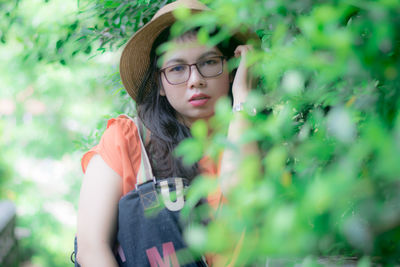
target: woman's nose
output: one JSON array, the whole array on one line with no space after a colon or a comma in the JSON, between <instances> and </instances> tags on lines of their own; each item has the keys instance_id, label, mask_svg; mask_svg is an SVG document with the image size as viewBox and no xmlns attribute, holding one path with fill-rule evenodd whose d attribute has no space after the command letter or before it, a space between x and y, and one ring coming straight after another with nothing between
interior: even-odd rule
<instances>
[{"instance_id":1,"label":"woman's nose","mask_svg":"<svg viewBox=\"0 0 400 267\"><path fill-rule=\"evenodd\" d=\"M193 65L191 66L190 67L190 74L188 82L188 87L191 88L203 87L206 85L206 81L204 77L201 74L196 66L197 65Z\"/></svg>"}]
</instances>

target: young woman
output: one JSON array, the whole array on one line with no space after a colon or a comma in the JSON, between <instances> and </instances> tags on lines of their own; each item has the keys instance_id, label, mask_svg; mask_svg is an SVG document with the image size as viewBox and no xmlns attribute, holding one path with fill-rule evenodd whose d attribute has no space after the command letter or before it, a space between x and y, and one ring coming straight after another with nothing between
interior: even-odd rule
<instances>
[{"instance_id":1,"label":"young woman","mask_svg":"<svg viewBox=\"0 0 400 267\"><path fill-rule=\"evenodd\" d=\"M126 116L121 116L110 120L99 144L86 153L82 159L82 165L85 175L82 186L79 203L77 233L78 252L77 260L81 266L171 266L205 266L204 260L175 255L179 250L184 251L185 246L177 220L182 203L179 203L179 190L201 173L218 174L222 177L231 176L231 180L222 181L221 186L223 191L235 182L236 177L232 151L225 151L219 167L206 158L191 166L185 166L180 159L173 157L173 150L182 140L190 136L190 127L197 120L201 119L207 121L213 116L216 102L222 97L228 95L232 97L234 110L241 110L250 89L245 62L246 54L252 47L245 45L238 45L231 41L229 46L208 47L198 42L196 30L190 31L172 40L172 44L167 51L160 55L156 52L158 47L169 40L169 29L175 20L171 12L183 4L193 12L203 11L207 9L204 5L194 0L179 0L160 9L150 22L135 34L127 44L122 54L120 68L121 78L127 91L137 104L138 119L133 120ZM143 216L143 212L158 205L158 197L151 192L161 192L164 197L172 187L176 192L178 200L174 203L166 201L166 210L154 217L150 218ZM247 126L246 121L238 114L229 126L228 139L235 142ZM242 58L235 75L228 72L227 60L233 56ZM258 151L253 143L241 147L242 156ZM244 43L247 37L237 34L234 38ZM218 204L220 194L212 199ZM115 247L116 242L122 245Z\"/></svg>"}]
</instances>

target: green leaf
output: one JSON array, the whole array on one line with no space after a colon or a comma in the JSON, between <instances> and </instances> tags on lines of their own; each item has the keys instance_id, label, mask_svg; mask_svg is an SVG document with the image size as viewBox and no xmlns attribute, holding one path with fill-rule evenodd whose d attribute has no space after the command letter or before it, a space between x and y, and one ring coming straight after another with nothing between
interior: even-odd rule
<instances>
[{"instance_id":1,"label":"green leaf","mask_svg":"<svg viewBox=\"0 0 400 267\"><path fill-rule=\"evenodd\" d=\"M191 14L190 10L184 6L182 6L178 8L173 11L173 15L179 20L184 20L188 18Z\"/></svg>"},{"instance_id":2,"label":"green leaf","mask_svg":"<svg viewBox=\"0 0 400 267\"><path fill-rule=\"evenodd\" d=\"M269 150L265 159L266 169L267 173L272 173L274 174L283 171L284 166L287 159L287 153L285 148L281 146L276 146Z\"/></svg>"},{"instance_id":3,"label":"green leaf","mask_svg":"<svg viewBox=\"0 0 400 267\"><path fill-rule=\"evenodd\" d=\"M63 40L58 40L56 43L56 48L57 50L61 48L62 47L64 43Z\"/></svg>"},{"instance_id":4,"label":"green leaf","mask_svg":"<svg viewBox=\"0 0 400 267\"><path fill-rule=\"evenodd\" d=\"M208 31L204 28L200 28L200 29L197 34L198 41L202 44L206 44L207 43L209 39L209 35Z\"/></svg>"},{"instance_id":5,"label":"green leaf","mask_svg":"<svg viewBox=\"0 0 400 267\"><path fill-rule=\"evenodd\" d=\"M200 160L203 154L204 148L203 143L196 139L191 138L187 138L180 143L174 151L176 156L182 157L183 163L186 165L191 165L195 163Z\"/></svg>"},{"instance_id":6,"label":"green leaf","mask_svg":"<svg viewBox=\"0 0 400 267\"><path fill-rule=\"evenodd\" d=\"M111 8L109 9L115 8L121 5L121 3L117 1L108 0L110 1L106 1L104 5L104 8Z\"/></svg>"},{"instance_id":7,"label":"green leaf","mask_svg":"<svg viewBox=\"0 0 400 267\"><path fill-rule=\"evenodd\" d=\"M207 138L208 134L208 128L206 122L203 120L197 120L192 124L191 129L190 128L193 137L200 140L204 140Z\"/></svg>"}]
</instances>

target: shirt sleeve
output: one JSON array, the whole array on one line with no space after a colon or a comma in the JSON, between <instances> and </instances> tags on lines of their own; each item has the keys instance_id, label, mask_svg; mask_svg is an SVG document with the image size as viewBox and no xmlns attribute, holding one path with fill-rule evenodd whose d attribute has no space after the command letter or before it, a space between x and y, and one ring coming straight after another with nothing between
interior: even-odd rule
<instances>
[{"instance_id":1,"label":"shirt sleeve","mask_svg":"<svg viewBox=\"0 0 400 267\"><path fill-rule=\"evenodd\" d=\"M141 158L141 151L140 140L137 127L132 120L123 116L116 118L110 119L107 124L107 128L103 134L99 143L83 155L81 162L83 172L85 173L88 163L94 154L99 154L106 163L108 165L123 179L123 193L125 194L134 188L139 170Z\"/></svg>"}]
</instances>

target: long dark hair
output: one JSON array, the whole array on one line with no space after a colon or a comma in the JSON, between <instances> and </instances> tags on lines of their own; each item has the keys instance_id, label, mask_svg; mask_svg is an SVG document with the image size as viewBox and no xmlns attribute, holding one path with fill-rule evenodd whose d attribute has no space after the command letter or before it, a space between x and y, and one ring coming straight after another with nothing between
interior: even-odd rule
<instances>
[{"instance_id":1,"label":"long dark hair","mask_svg":"<svg viewBox=\"0 0 400 267\"><path fill-rule=\"evenodd\" d=\"M138 115L146 127L150 130L151 134L150 140L146 146L146 150L151 162L153 173L156 178L177 177L183 177L189 179L190 181L198 175L200 171L197 163L190 166L184 165L181 158L177 158L173 154L174 149L182 140L191 136L190 129L178 121L175 110L170 104L165 96L160 96L159 91L162 86L157 63L159 57L156 53L156 49L162 44L168 41L170 37L170 28L166 28L159 35L153 44L150 55L150 63L139 88L136 100ZM233 38L229 42L216 45L224 55L229 58L233 56L234 50L239 43ZM177 38L197 34L198 29L194 29Z\"/></svg>"}]
</instances>

